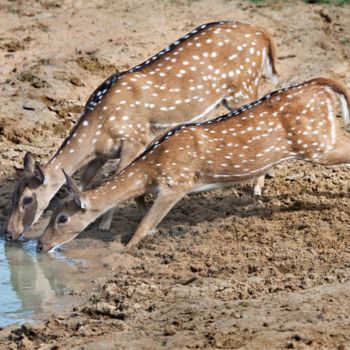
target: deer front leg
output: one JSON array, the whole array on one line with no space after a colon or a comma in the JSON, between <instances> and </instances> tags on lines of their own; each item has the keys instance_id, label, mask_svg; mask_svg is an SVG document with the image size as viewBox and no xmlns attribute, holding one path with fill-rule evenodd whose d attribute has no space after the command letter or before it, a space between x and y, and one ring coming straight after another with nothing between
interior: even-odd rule
<instances>
[{"instance_id":1,"label":"deer front leg","mask_svg":"<svg viewBox=\"0 0 350 350\"><path fill-rule=\"evenodd\" d=\"M110 230L115 210L115 208L114 208L108 211L103 215L100 223L99 228L103 230ZM141 217L143 217L147 212L147 208L145 198L144 196L140 196L135 198L135 201L138 207Z\"/></svg>"},{"instance_id":2,"label":"deer front leg","mask_svg":"<svg viewBox=\"0 0 350 350\"><path fill-rule=\"evenodd\" d=\"M99 156L88 163L82 175L81 184L82 190L85 190L86 187L91 181L95 176L99 169L105 164L108 159L108 157L104 156Z\"/></svg>"},{"instance_id":3,"label":"deer front leg","mask_svg":"<svg viewBox=\"0 0 350 350\"><path fill-rule=\"evenodd\" d=\"M113 209L111 209L104 214L102 216L101 221L99 227L100 229L109 231L112 223L112 222L115 209L114 207Z\"/></svg>"},{"instance_id":4,"label":"deer front leg","mask_svg":"<svg viewBox=\"0 0 350 350\"><path fill-rule=\"evenodd\" d=\"M139 143L135 143L126 141L122 144L120 152L120 160L116 172L118 172L125 168L128 164L138 156L143 150L145 146ZM99 228L103 230L110 230L115 210L115 207L103 215L100 223ZM141 216L144 216L147 210L146 205L145 198L143 196L135 198L135 200L137 205Z\"/></svg>"},{"instance_id":5,"label":"deer front leg","mask_svg":"<svg viewBox=\"0 0 350 350\"><path fill-rule=\"evenodd\" d=\"M148 212L141 221L136 230L130 241L126 244L126 248L129 248L139 243L141 239L145 237L149 232L153 230L166 215L175 205L179 201L182 199L185 194L184 192L171 192L169 193L159 193L154 203Z\"/></svg>"},{"instance_id":6,"label":"deer front leg","mask_svg":"<svg viewBox=\"0 0 350 350\"><path fill-rule=\"evenodd\" d=\"M146 203L145 196L135 197L135 201L138 207L140 214L142 217L146 215L147 211L147 207Z\"/></svg>"},{"instance_id":7,"label":"deer front leg","mask_svg":"<svg viewBox=\"0 0 350 350\"><path fill-rule=\"evenodd\" d=\"M262 191L264 187L265 179L265 175L259 176L254 187L253 191L253 195L256 196L262 196Z\"/></svg>"},{"instance_id":8,"label":"deer front leg","mask_svg":"<svg viewBox=\"0 0 350 350\"><path fill-rule=\"evenodd\" d=\"M82 176L81 185L82 183L82 189L85 189L87 185L94 177L100 168L105 164L108 159L109 158L105 156L101 156L91 161L87 166ZM99 227L105 230L109 230L113 217L114 209L112 209L102 216L102 220Z\"/></svg>"}]
</instances>

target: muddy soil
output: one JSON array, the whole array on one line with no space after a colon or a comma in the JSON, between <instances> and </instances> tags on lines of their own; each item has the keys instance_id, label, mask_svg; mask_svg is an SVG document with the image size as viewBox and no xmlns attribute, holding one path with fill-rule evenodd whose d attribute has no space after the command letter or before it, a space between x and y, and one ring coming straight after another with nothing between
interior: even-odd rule
<instances>
[{"instance_id":1,"label":"muddy soil","mask_svg":"<svg viewBox=\"0 0 350 350\"><path fill-rule=\"evenodd\" d=\"M128 252L122 250L122 244L130 237L140 218L134 203L129 203L119 208L110 232L101 231L95 222L76 240L64 248L63 254L76 259L88 258L92 267L91 279L84 279L85 290L72 291L72 297L76 296L75 307L62 307L62 311L47 314L37 323L9 327L0 331L0 349L155 349L159 348L292 349L350 349L350 237L349 168L345 166L326 168L299 162L278 165L273 179L268 180L263 198L252 198L250 184L188 196L177 205L160 225L154 236L147 237L139 246ZM321 75L340 79L350 88L350 5L338 6L307 4L300 1L273 1L254 4L247 1L210 0L128 1L93 0L89 1L0 0L0 225L4 226L9 210L10 195L15 182L21 174L23 154L31 150L41 162L47 161L77 119L89 95L100 82L112 73L135 65L201 23L224 19L231 19L263 25L273 35L278 49L278 66L283 86ZM101 181L113 168L113 163L103 170L96 181ZM43 226L43 220L34 231Z\"/></svg>"}]
</instances>

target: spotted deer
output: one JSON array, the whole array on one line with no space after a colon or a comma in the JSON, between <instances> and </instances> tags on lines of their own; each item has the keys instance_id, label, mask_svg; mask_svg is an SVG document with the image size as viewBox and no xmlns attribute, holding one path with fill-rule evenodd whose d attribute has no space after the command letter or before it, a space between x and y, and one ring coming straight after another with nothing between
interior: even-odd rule
<instances>
[{"instance_id":1,"label":"spotted deer","mask_svg":"<svg viewBox=\"0 0 350 350\"><path fill-rule=\"evenodd\" d=\"M201 25L176 41L143 63L123 72L112 75L98 87L88 100L81 118L53 157L45 166L40 166L29 152L24 158L24 167L26 174L17 185L13 196L11 213L7 228L8 233L14 240L37 221L53 197L64 183L65 179L60 169L65 168L66 172L71 175L83 166L87 165L82 177L83 188L91 181L100 167L110 158L119 158L118 171L122 169L134 159L155 137L158 129L166 129L181 123L205 120L209 112L222 102L229 108L244 104L257 98L260 79L263 73L276 83L275 54L274 45L270 36L265 30L257 26L235 22L216 22ZM108 229L112 217L110 214L102 226ZM143 208L143 202L141 197L138 202Z\"/></svg>"},{"instance_id":2,"label":"spotted deer","mask_svg":"<svg viewBox=\"0 0 350 350\"><path fill-rule=\"evenodd\" d=\"M146 150L118 174L95 189L84 192L80 191L74 181L66 173L67 187L74 197L58 206L38 244L38 248L46 252L73 239L100 215L119 204L135 197L150 193L156 196L153 205L141 221L127 247L133 246L153 230L175 204L188 193L226 186L239 182L252 179L265 174L277 163L293 159L299 159L322 165L332 165L350 162L350 138L340 126L336 118L338 107L337 98L339 98L344 123L349 124L349 112L350 98L344 87L333 79L317 78L298 85L273 92L250 104L230 113L209 121L181 125L170 130L160 138L152 143Z\"/></svg>"}]
</instances>

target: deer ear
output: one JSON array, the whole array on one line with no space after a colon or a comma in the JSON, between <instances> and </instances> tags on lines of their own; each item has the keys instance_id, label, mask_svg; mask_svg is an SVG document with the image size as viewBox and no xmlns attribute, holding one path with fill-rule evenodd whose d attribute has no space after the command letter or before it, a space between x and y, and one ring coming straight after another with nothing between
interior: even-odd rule
<instances>
[{"instance_id":1,"label":"deer ear","mask_svg":"<svg viewBox=\"0 0 350 350\"><path fill-rule=\"evenodd\" d=\"M35 164L35 160L32 153L31 152L27 152L24 157L24 171L27 173L34 173Z\"/></svg>"},{"instance_id":2,"label":"deer ear","mask_svg":"<svg viewBox=\"0 0 350 350\"><path fill-rule=\"evenodd\" d=\"M41 165L37 162L35 162L34 167L34 173L36 177L41 183L41 184L46 185L48 182L48 180L44 170Z\"/></svg>"},{"instance_id":3,"label":"deer ear","mask_svg":"<svg viewBox=\"0 0 350 350\"><path fill-rule=\"evenodd\" d=\"M85 210L88 208L88 202L83 192L81 192L78 186L72 177L71 177L66 173L64 169L62 169L66 179L66 183L68 190L72 195L75 201L80 208L80 209Z\"/></svg>"}]
</instances>

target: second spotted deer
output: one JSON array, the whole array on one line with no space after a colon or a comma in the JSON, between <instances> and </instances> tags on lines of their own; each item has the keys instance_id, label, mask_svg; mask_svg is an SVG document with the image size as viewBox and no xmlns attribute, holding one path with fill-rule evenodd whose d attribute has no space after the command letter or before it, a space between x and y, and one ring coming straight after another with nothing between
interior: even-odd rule
<instances>
[{"instance_id":1,"label":"second spotted deer","mask_svg":"<svg viewBox=\"0 0 350 350\"><path fill-rule=\"evenodd\" d=\"M262 28L252 25L234 22L216 22L202 25L179 39L143 63L127 71L112 75L89 98L82 116L56 153L44 167L38 164L30 153L26 155L24 163L26 175L18 182L13 195L11 213L7 227L8 234L15 240L37 221L46 207L65 181L61 168L71 175L83 166L87 165L81 181L83 186L89 183L101 166L110 158L120 158L118 170L122 169L144 150L157 134L156 130L169 128L180 123L204 120L209 112L225 100L227 105L236 106L256 99L261 76L265 74L275 82L276 77L274 45L268 33ZM102 225L107 229L110 224L111 214Z\"/></svg>"},{"instance_id":2,"label":"second spotted deer","mask_svg":"<svg viewBox=\"0 0 350 350\"><path fill-rule=\"evenodd\" d=\"M350 163L350 138L342 128L336 117L339 100L344 123L348 125L350 99L346 90L342 85L331 79L317 78L296 86L276 91L231 113L206 122L183 125L170 130L159 139L151 144L139 157L113 178L95 189L84 192L80 191L72 179L66 174L68 188L75 198L65 201L56 209L44 234L38 244L38 248L48 251L71 240L103 213L125 201L151 192L155 197L154 203L142 220L127 246L135 245L151 231L164 217L174 205L189 192L206 190L217 187L229 186L240 181L249 180L265 174L276 164L286 160L299 159L317 164L328 165Z\"/></svg>"}]
</instances>

